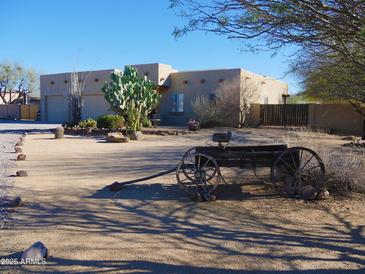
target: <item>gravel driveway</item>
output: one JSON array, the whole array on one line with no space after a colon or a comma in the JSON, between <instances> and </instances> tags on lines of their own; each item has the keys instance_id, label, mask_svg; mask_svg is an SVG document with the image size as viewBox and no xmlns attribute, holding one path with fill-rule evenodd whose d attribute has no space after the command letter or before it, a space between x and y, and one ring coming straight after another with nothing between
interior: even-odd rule
<instances>
[{"instance_id":1,"label":"gravel driveway","mask_svg":"<svg viewBox=\"0 0 365 274\"><path fill-rule=\"evenodd\" d=\"M1 133L18 132L31 132L29 131L38 132L45 132L55 128L61 124L57 123L47 123L36 121L37 122L31 121L18 121L0 120L0 135Z\"/></svg>"},{"instance_id":2,"label":"gravel driveway","mask_svg":"<svg viewBox=\"0 0 365 274\"><path fill-rule=\"evenodd\" d=\"M28 170L29 177L17 178L13 192L23 198L25 205L16 209L11 228L1 231L0 257L14 257L35 241L42 240L51 251L47 266L8 266L5 271L18 274L26 271L54 273L59 271L68 273L89 272L130 273L345 273L364 273L365 261L365 222L364 195L357 195L344 199L335 198L315 203L280 198L268 190L265 176L256 177L250 171L230 180L235 184L223 185L216 202L198 203L187 199L177 188L174 174L126 187L118 193L106 192L103 187L117 180L128 180L168 168L176 163L186 148L203 143L212 133L208 131L196 135L180 136L146 136L145 140L119 144L105 143L104 138L86 138L68 137L62 140L54 140L50 134L31 134L26 137L24 149L27 154L27 160L19 163L17 168ZM235 139L247 143L280 142L281 131L242 130L234 134Z\"/></svg>"},{"instance_id":3,"label":"gravel driveway","mask_svg":"<svg viewBox=\"0 0 365 274\"><path fill-rule=\"evenodd\" d=\"M9 176L13 174L11 174L11 170L15 165L15 159L16 155L14 152L14 145L18 140L19 134L8 134L0 134L0 195L0 229L5 228L10 218L10 214L6 208L2 206L4 202L9 196L9 192L12 187L14 182L14 178Z\"/></svg>"}]
</instances>

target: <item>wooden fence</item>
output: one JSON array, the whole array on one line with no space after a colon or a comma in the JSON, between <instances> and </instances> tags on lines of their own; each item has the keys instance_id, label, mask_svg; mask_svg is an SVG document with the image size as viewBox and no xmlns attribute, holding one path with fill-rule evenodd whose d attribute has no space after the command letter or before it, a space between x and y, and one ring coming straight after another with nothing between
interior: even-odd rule
<instances>
[{"instance_id":1,"label":"wooden fence","mask_svg":"<svg viewBox=\"0 0 365 274\"><path fill-rule=\"evenodd\" d=\"M28 104L26 105L20 105L20 119L25 120L36 120L38 117L38 113L39 109L38 105Z\"/></svg>"},{"instance_id":2,"label":"wooden fence","mask_svg":"<svg viewBox=\"0 0 365 274\"><path fill-rule=\"evenodd\" d=\"M260 124L264 126L307 126L308 124L309 108L309 104L272 104L272 105L269 104L265 105L260 105Z\"/></svg>"},{"instance_id":3,"label":"wooden fence","mask_svg":"<svg viewBox=\"0 0 365 274\"><path fill-rule=\"evenodd\" d=\"M39 108L39 106L34 104L21 105L15 104L2 104L4 105L0 105L0 119L10 119L31 120L37 120L38 116Z\"/></svg>"}]
</instances>

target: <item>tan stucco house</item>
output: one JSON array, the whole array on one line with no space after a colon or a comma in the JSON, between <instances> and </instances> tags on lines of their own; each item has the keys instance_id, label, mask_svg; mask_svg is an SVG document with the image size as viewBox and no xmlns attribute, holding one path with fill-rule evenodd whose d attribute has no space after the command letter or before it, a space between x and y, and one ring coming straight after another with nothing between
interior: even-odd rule
<instances>
[{"instance_id":1,"label":"tan stucco house","mask_svg":"<svg viewBox=\"0 0 365 274\"><path fill-rule=\"evenodd\" d=\"M155 63L153 64L131 65L136 68L142 77L146 77L157 85L158 89L162 96L159 108L157 110L161 119L161 124L166 125L185 125L188 120L194 117L194 113L192 107L192 103L199 94L211 97L225 85L232 88L237 97L237 102L239 102L239 96L243 96L247 86L254 87L255 93L251 99L252 103L269 104L280 104L282 101L282 95L288 93L288 85L281 81L249 72L240 68L191 71L178 71L165 64ZM52 122L63 122L69 120L70 114L67 97L69 93L71 73L61 73L57 74L41 75L40 79L41 93L41 114L42 120ZM110 74L117 69L104 70L81 72L84 80L82 118L96 118L101 115L111 113L108 103L104 99L101 88L105 82L110 80ZM232 126L238 121L238 114L232 118Z\"/></svg>"}]
</instances>

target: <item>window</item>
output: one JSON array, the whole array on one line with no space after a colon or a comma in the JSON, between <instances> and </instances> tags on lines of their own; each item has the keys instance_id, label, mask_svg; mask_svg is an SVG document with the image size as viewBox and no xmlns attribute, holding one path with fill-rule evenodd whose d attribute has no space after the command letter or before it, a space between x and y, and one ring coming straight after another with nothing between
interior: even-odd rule
<instances>
[{"instance_id":1,"label":"window","mask_svg":"<svg viewBox=\"0 0 365 274\"><path fill-rule=\"evenodd\" d=\"M182 93L176 93L172 94L172 105L171 112L183 112L184 110L184 101L183 103L184 94Z\"/></svg>"}]
</instances>

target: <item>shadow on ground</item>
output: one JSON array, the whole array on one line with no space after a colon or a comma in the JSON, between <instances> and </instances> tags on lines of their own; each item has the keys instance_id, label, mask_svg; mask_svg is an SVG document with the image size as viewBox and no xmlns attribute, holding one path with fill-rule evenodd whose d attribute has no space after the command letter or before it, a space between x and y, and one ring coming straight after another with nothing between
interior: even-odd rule
<instances>
[{"instance_id":1,"label":"shadow on ground","mask_svg":"<svg viewBox=\"0 0 365 274\"><path fill-rule=\"evenodd\" d=\"M344 216L335 212L329 207L323 207L282 199L268 191L258 191L256 187L261 183L254 181L220 186L217 202L199 203L190 200L184 196L175 184L175 176L170 176L164 181L154 180L152 184L142 184L130 185L115 193L102 189L95 192L94 186L70 185L70 189L59 192L53 189L51 193L36 189L32 192L39 202L26 201L25 206L19 210L14 232L20 235L28 231L51 231L53 237L60 235L65 237L72 236L74 240L73 247L78 253L87 252L89 247L94 257L86 260L69 259L73 254L61 256L56 253L49 259L49 267L57 270L64 269L69 273L76 272L76 268L86 268L84 272L103 272L128 270L133 273L279 273L287 274L296 273L363 273L365 262L365 225L360 222L353 224ZM70 178L79 178L96 180L108 174L120 174L120 180L143 176L170 168L172 164L177 162L186 147L167 146L153 147L149 151L136 149L122 161L117 153L91 153L85 152L72 158L60 156L51 161L46 158L37 161L46 177L49 171L68 174ZM86 235L90 238L108 242L107 249L114 260L102 258L95 260L95 252L99 251L92 242L77 239ZM123 259L125 245L130 243L127 252L134 252L131 260ZM260 271L256 269L275 269L275 265L290 270ZM363 270L339 270L349 265ZM299 270L304 265L318 270ZM50 270L38 268L37 273ZM185 255L170 254L174 252Z\"/></svg>"},{"instance_id":2,"label":"shadow on ground","mask_svg":"<svg viewBox=\"0 0 365 274\"><path fill-rule=\"evenodd\" d=\"M201 267L185 265L179 265L145 261L135 261L113 260L71 260L54 257L51 257L47 262L47 266L43 266L43 270L49 267L73 267L75 266L87 268L89 267L96 268L92 273L106 273L113 272L138 273L159 273L180 274L193 273L216 274L238 273L243 274L346 274L364 274L365 268L356 270L330 269L297 270L239 270L223 268ZM41 267L38 267L36 273L51 273L47 270L43 271ZM31 266L25 266L18 269L27 268L28 272L33 272ZM68 273L81 273L78 271Z\"/></svg>"}]
</instances>

